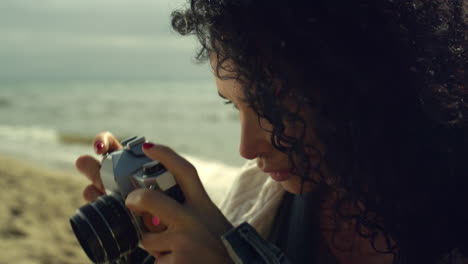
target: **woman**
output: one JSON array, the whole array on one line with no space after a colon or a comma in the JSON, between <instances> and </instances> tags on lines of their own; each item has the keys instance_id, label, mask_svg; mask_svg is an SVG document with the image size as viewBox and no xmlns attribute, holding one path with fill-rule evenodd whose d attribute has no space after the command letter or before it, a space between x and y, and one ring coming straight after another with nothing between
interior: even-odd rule
<instances>
[{"instance_id":1,"label":"woman","mask_svg":"<svg viewBox=\"0 0 468 264\"><path fill-rule=\"evenodd\" d=\"M161 161L175 176L188 200L183 206L156 191L136 190L127 197L126 205L137 214L156 216L167 226L164 231L147 233L142 242L146 250L157 258L158 263L228 263L253 260L246 250L248 244L264 263L461 263L468 254L467 195L468 179L468 93L465 80L467 37L467 1L447 0L329 1L325 0L292 2L269 0L191 0L189 9L173 12L172 25L180 34L195 34L202 45L196 58L210 61L220 96L238 109L241 125L240 153L244 158L256 161L256 168L246 168L228 199L236 199L246 193L240 186L249 186L249 177L256 176L248 191L259 190L259 196L274 219L257 230L261 238L248 226L242 225L250 239L234 242L239 213L232 214L228 220L208 198L192 165L165 146L146 143L143 151L150 157ZM102 193L97 161L85 155L77 160L77 167L94 182L83 193L90 202ZM102 133L95 140L96 152L101 154L121 147L110 133ZM287 192L279 199L275 195L260 196L277 187ZM265 198L274 197L278 202L270 206ZM240 209L232 206L225 213Z\"/></svg>"}]
</instances>

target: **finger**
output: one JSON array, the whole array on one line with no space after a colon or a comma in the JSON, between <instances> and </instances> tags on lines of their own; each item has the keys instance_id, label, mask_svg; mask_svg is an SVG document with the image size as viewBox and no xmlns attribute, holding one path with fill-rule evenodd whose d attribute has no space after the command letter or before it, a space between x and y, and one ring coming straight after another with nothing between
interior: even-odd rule
<instances>
[{"instance_id":1,"label":"finger","mask_svg":"<svg viewBox=\"0 0 468 264\"><path fill-rule=\"evenodd\" d=\"M187 200L191 200L195 201L199 199L205 200L209 198L202 184L194 166L184 158L179 155L169 147L162 145L150 143L143 143L143 152L151 159L160 161L174 176L176 181L179 185Z\"/></svg>"},{"instance_id":2,"label":"finger","mask_svg":"<svg viewBox=\"0 0 468 264\"><path fill-rule=\"evenodd\" d=\"M166 230L167 228L167 226L158 219L160 218L150 215L152 214L147 213L143 213L142 218L145 225L147 229L151 232L153 232L158 233Z\"/></svg>"},{"instance_id":3,"label":"finger","mask_svg":"<svg viewBox=\"0 0 468 264\"><path fill-rule=\"evenodd\" d=\"M163 255L164 253L172 251L172 246L171 235L173 240L176 235L170 232L163 232L161 233L147 233L143 234L141 242L141 244L145 249L146 250L152 253L155 253L159 255Z\"/></svg>"},{"instance_id":4,"label":"finger","mask_svg":"<svg viewBox=\"0 0 468 264\"><path fill-rule=\"evenodd\" d=\"M119 141L109 132L100 132L95 138L93 142L94 149L97 154L103 154L115 151L116 150L121 149L122 147Z\"/></svg>"},{"instance_id":5,"label":"finger","mask_svg":"<svg viewBox=\"0 0 468 264\"><path fill-rule=\"evenodd\" d=\"M101 177L100 176L100 163L94 157L87 155L83 155L85 156L81 156L76 160L75 165L79 171L83 173L93 184L96 188L98 188L101 192L105 192Z\"/></svg>"},{"instance_id":6,"label":"finger","mask_svg":"<svg viewBox=\"0 0 468 264\"><path fill-rule=\"evenodd\" d=\"M86 187L83 192L83 196L84 200L88 202L92 202L96 200L97 198L105 193L101 191L93 185L91 184Z\"/></svg>"},{"instance_id":7,"label":"finger","mask_svg":"<svg viewBox=\"0 0 468 264\"><path fill-rule=\"evenodd\" d=\"M138 189L131 192L127 197L125 203L128 208L135 214L140 216L148 213L159 218L162 222L166 223L168 227L176 225L182 225L189 218L181 204L171 198L163 193L162 192L149 189Z\"/></svg>"}]
</instances>

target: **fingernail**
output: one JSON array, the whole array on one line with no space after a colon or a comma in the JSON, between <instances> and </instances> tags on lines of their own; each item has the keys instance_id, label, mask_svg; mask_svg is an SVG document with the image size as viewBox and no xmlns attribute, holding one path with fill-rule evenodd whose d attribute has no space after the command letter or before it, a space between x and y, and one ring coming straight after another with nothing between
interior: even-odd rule
<instances>
[{"instance_id":1,"label":"fingernail","mask_svg":"<svg viewBox=\"0 0 468 264\"><path fill-rule=\"evenodd\" d=\"M97 152L101 152L99 151L103 150L104 146L104 143L101 141L97 141L94 146L95 147L95 151Z\"/></svg>"},{"instance_id":2,"label":"fingernail","mask_svg":"<svg viewBox=\"0 0 468 264\"><path fill-rule=\"evenodd\" d=\"M143 144L143 148L145 149L149 149L153 147L155 145L152 143L147 142Z\"/></svg>"},{"instance_id":3,"label":"fingernail","mask_svg":"<svg viewBox=\"0 0 468 264\"><path fill-rule=\"evenodd\" d=\"M152 223L154 226L158 226L160 223L160 219L157 217L152 217Z\"/></svg>"}]
</instances>

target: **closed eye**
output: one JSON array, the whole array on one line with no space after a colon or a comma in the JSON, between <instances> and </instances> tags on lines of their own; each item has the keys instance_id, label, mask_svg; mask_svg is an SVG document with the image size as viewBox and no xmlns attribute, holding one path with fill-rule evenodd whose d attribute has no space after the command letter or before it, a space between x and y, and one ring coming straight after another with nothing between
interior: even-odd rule
<instances>
[{"instance_id":1,"label":"closed eye","mask_svg":"<svg viewBox=\"0 0 468 264\"><path fill-rule=\"evenodd\" d=\"M222 98L226 100L224 103L224 104L228 105L232 104L235 109L239 110L238 106L231 101L226 98L225 96L218 92L218 95Z\"/></svg>"},{"instance_id":2,"label":"closed eye","mask_svg":"<svg viewBox=\"0 0 468 264\"><path fill-rule=\"evenodd\" d=\"M227 100L229 101L225 101L224 104L229 105L233 105L233 107L237 110L239 110L238 106L231 101Z\"/></svg>"}]
</instances>

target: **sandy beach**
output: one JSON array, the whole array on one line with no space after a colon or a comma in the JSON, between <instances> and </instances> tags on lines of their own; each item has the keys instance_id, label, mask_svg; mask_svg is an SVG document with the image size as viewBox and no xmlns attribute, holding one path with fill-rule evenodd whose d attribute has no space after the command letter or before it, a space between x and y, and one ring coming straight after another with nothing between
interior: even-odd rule
<instances>
[{"instance_id":1,"label":"sandy beach","mask_svg":"<svg viewBox=\"0 0 468 264\"><path fill-rule=\"evenodd\" d=\"M77 242L69 224L68 219L80 205L84 204L81 193L87 182L84 178L69 172L62 172L41 168L36 165L24 163L4 156L0 156L0 200L4 203L0 208L0 248L2 252L0 256L0 264L9 264L13 263L20 264L73 264L90 263Z\"/></svg>"},{"instance_id":2,"label":"sandy beach","mask_svg":"<svg viewBox=\"0 0 468 264\"><path fill-rule=\"evenodd\" d=\"M69 224L69 218L77 208L85 203L81 195L82 190L88 183L85 177L73 171L63 171L47 169L42 165L20 161L6 156L0 156L0 198L3 204L0 208L0 248L2 252L0 256L0 264L79 264L90 263L75 238ZM219 203L231 183L233 170L227 171L223 166L206 168L195 159L190 160L197 167L200 175L205 175L202 179L214 202ZM216 176L222 171L225 176L222 182Z\"/></svg>"}]
</instances>

